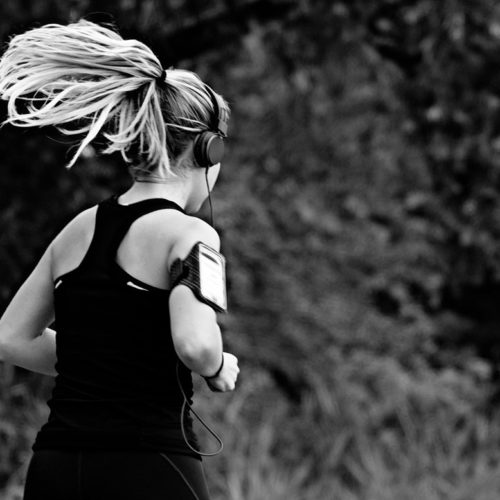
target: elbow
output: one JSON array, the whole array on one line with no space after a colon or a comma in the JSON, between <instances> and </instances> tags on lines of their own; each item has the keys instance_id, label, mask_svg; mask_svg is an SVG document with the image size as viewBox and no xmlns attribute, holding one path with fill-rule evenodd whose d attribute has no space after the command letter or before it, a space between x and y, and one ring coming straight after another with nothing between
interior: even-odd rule
<instances>
[{"instance_id":1,"label":"elbow","mask_svg":"<svg viewBox=\"0 0 500 500\"><path fill-rule=\"evenodd\" d=\"M211 357L211 352L214 350L209 345L202 343L198 343L193 340L191 341L186 341L180 342L176 344L176 351L178 355L185 364L190 365L196 365L203 364L203 361Z\"/></svg>"},{"instance_id":2,"label":"elbow","mask_svg":"<svg viewBox=\"0 0 500 500\"><path fill-rule=\"evenodd\" d=\"M195 334L179 336L174 335L174 344L177 355L186 366L197 373L213 372L212 367L220 362L221 340L215 336L211 337L206 335L197 335Z\"/></svg>"},{"instance_id":3,"label":"elbow","mask_svg":"<svg viewBox=\"0 0 500 500\"><path fill-rule=\"evenodd\" d=\"M192 351L186 351L178 352L178 355L183 364L192 371L201 375L209 373L211 374L215 372L220 362L220 354L215 354L214 350L207 350L197 349Z\"/></svg>"}]
</instances>

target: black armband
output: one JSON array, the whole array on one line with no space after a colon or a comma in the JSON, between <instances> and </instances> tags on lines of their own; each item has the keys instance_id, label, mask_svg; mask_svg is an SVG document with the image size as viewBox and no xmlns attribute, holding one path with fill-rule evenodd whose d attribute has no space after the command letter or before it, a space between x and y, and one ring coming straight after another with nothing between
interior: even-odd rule
<instances>
[{"instance_id":1,"label":"black armband","mask_svg":"<svg viewBox=\"0 0 500 500\"><path fill-rule=\"evenodd\" d=\"M178 259L171 265L170 276L171 289L180 284L188 286L199 300L209 305L218 312L225 312L227 308L226 283L225 272L225 259L221 254L202 242L197 242L193 247L185 260Z\"/></svg>"}]
</instances>

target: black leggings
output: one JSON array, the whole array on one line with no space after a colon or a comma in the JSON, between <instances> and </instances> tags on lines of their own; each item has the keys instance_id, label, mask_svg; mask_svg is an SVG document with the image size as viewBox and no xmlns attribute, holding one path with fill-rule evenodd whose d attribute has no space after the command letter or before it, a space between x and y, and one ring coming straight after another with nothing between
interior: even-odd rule
<instances>
[{"instance_id":1,"label":"black leggings","mask_svg":"<svg viewBox=\"0 0 500 500\"><path fill-rule=\"evenodd\" d=\"M38 450L33 453L27 469L23 500L209 500L209 495L201 461L193 457L152 451L87 451Z\"/></svg>"}]
</instances>

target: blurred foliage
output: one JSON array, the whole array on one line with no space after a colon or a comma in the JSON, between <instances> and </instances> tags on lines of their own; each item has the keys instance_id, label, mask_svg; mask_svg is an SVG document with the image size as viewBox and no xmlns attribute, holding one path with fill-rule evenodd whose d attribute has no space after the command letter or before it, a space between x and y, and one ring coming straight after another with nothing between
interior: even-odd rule
<instances>
[{"instance_id":1,"label":"blurred foliage","mask_svg":"<svg viewBox=\"0 0 500 500\"><path fill-rule=\"evenodd\" d=\"M106 22L112 14L124 35L137 37L152 46L164 62L196 71L228 99L233 109L227 157L215 195L215 218L228 262L230 314L221 318L227 348L242 359L240 390L216 398L200 389L197 402L217 421L226 442L226 455L205 461L214 498L253 499L491 499L499 497L499 427L497 415L500 311L499 200L499 77L494 64L500 49L500 7L492 0L388 0L214 1L47 1L17 2L10 0L0 6L1 39L46 22L75 20L83 15ZM67 148L51 130L21 131L6 127L0 131L0 272L0 299L4 306L57 231L77 212L130 183L118 158L86 157L70 173L63 169ZM5 367L0 406L0 479L14 498L22 479L22 468L33 433L46 417L43 401L51 389L45 377ZM18 392L24 397L17 407L13 400Z\"/></svg>"}]
</instances>

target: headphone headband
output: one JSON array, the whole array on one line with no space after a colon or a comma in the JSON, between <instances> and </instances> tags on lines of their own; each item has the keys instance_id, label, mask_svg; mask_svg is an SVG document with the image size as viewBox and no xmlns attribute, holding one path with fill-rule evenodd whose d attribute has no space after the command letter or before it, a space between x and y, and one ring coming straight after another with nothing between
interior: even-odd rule
<instances>
[{"instance_id":1,"label":"headphone headband","mask_svg":"<svg viewBox=\"0 0 500 500\"><path fill-rule=\"evenodd\" d=\"M214 91L206 84L204 84L205 88L211 99L213 106L215 112L212 114L211 125L211 130L217 133L223 137L227 137L228 123L227 125L228 119L227 114L223 108L219 104L218 98Z\"/></svg>"},{"instance_id":2,"label":"headphone headband","mask_svg":"<svg viewBox=\"0 0 500 500\"><path fill-rule=\"evenodd\" d=\"M204 169L221 162L224 154L224 140L227 136L228 124L228 114L219 103L218 97L212 89L208 85L203 84L212 102L214 111L211 116L209 129L199 133L194 143L194 155L198 165Z\"/></svg>"}]
</instances>

